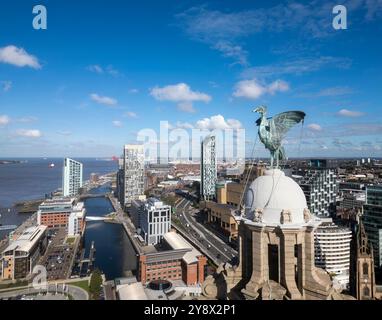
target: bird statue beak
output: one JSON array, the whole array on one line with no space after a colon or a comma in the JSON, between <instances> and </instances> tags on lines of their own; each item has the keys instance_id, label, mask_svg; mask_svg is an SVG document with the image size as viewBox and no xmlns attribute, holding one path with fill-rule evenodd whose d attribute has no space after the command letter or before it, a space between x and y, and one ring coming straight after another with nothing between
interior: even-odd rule
<instances>
[{"instance_id":1,"label":"bird statue beak","mask_svg":"<svg viewBox=\"0 0 382 320\"><path fill-rule=\"evenodd\" d=\"M251 111L255 113L259 112L259 108L256 108Z\"/></svg>"}]
</instances>

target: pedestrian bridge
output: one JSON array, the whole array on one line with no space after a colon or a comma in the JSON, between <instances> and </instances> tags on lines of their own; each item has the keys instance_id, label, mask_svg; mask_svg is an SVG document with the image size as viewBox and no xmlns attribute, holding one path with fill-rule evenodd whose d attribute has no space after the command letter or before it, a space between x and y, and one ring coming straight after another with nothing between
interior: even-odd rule
<instances>
[{"instance_id":1,"label":"pedestrian bridge","mask_svg":"<svg viewBox=\"0 0 382 320\"><path fill-rule=\"evenodd\" d=\"M86 216L86 221L103 221L110 218L106 217L92 216L91 216Z\"/></svg>"},{"instance_id":2,"label":"pedestrian bridge","mask_svg":"<svg viewBox=\"0 0 382 320\"><path fill-rule=\"evenodd\" d=\"M13 230L17 228L17 226L15 225L3 225L5 226L0 225L0 231L11 230Z\"/></svg>"}]
</instances>

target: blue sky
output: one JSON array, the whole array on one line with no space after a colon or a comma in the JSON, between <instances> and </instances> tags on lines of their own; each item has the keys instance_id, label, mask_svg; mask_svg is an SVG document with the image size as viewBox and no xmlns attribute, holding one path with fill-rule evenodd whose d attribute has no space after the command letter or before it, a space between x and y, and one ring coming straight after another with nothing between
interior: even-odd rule
<instances>
[{"instance_id":1,"label":"blue sky","mask_svg":"<svg viewBox=\"0 0 382 320\"><path fill-rule=\"evenodd\" d=\"M138 131L144 128L151 128L159 132L159 121L169 121L171 128L246 128L247 150L255 139L255 121L259 117L251 112L254 106L266 104L271 115L288 110L304 110L307 114L302 134L299 127L292 130L285 141L288 156L382 156L382 118L381 114L382 88L382 0L353 0L340 2L346 6L348 30L335 30L332 26L332 9L336 1L229 1L120 1L114 0L78 1L7 1L2 2L0 16L0 157L55 156L108 156L121 154L123 144L134 142ZM48 12L48 30L32 29L32 7L37 4L45 5ZM255 153L260 156L267 155L259 145Z\"/></svg>"}]
</instances>

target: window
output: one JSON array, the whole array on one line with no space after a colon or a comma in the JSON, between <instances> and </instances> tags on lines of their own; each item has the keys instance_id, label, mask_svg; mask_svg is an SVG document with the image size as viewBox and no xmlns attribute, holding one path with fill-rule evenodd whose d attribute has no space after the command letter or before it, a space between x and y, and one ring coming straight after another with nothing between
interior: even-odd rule
<instances>
[{"instance_id":1,"label":"window","mask_svg":"<svg viewBox=\"0 0 382 320\"><path fill-rule=\"evenodd\" d=\"M368 264L367 263L363 263L363 275L366 276L368 275Z\"/></svg>"},{"instance_id":2,"label":"window","mask_svg":"<svg viewBox=\"0 0 382 320\"><path fill-rule=\"evenodd\" d=\"M369 296L370 294L370 289L368 287L364 287L363 291L363 295L365 296Z\"/></svg>"}]
</instances>

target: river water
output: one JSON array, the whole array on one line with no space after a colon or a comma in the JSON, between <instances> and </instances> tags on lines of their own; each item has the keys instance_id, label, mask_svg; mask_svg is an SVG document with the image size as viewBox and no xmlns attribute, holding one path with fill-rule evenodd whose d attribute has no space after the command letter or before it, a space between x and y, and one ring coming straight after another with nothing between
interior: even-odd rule
<instances>
[{"instance_id":1,"label":"river water","mask_svg":"<svg viewBox=\"0 0 382 320\"><path fill-rule=\"evenodd\" d=\"M18 214L11 205L16 201L43 198L46 193L49 193L61 186L62 163L62 159L27 159L26 163L14 164L0 165L0 223L4 225L19 225L28 218L31 214ZM102 221L88 222L83 239L87 257L92 241L95 241L96 253L96 259L94 265L104 272L108 280L124 276L127 270L135 272L137 260L134 250L122 226L118 224L106 223ZM84 179L87 180L92 172L102 175L117 170L117 165L114 161L110 161L91 159L77 159L84 164ZM107 198L89 198L85 202L86 209L89 216L103 216L113 211L110 201ZM92 191L92 193L97 193L101 194L110 190L110 186L103 186ZM0 239L10 232L8 231L0 231ZM54 169L49 167L49 163L55 163Z\"/></svg>"},{"instance_id":2,"label":"river water","mask_svg":"<svg viewBox=\"0 0 382 320\"><path fill-rule=\"evenodd\" d=\"M94 265L104 272L108 281L116 278L125 276L127 271L135 272L137 264L137 258L133 247L123 227L119 224L109 223L101 221L89 221L87 224L84 236L85 256L87 257L89 254L91 243L94 240L96 251L96 259ZM103 216L113 211L113 208L108 198L91 198L84 200L88 216ZM105 186L92 191L92 193L103 193L110 190L110 187Z\"/></svg>"}]
</instances>

